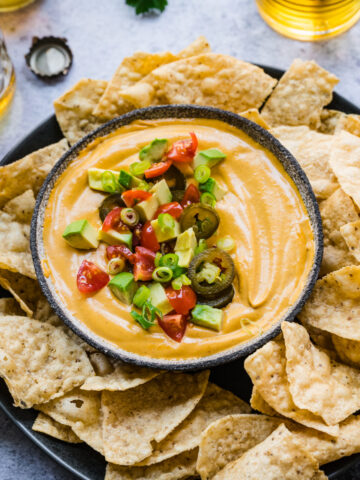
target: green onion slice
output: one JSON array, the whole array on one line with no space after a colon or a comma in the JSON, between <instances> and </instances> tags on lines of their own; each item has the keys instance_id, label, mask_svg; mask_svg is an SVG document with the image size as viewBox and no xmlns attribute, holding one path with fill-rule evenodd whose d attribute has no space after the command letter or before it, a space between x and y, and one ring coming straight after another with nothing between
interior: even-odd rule
<instances>
[{"instance_id":1,"label":"green onion slice","mask_svg":"<svg viewBox=\"0 0 360 480\"><path fill-rule=\"evenodd\" d=\"M160 265L160 259L162 258L162 254L159 252L157 252L155 257L154 262L155 267L159 267Z\"/></svg>"},{"instance_id":2,"label":"green onion slice","mask_svg":"<svg viewBox=\"0 0 360 480\"><path fill-rule=\"evenodd\" d=\"M137 176L142 176L145 172L146 170L150 168L151 164L150 160L144 160L140 162L136 162L130 165L130 171L132 175Z\"/></svg>"},{"instance_id":3,"label":"green onion slice","mask_svg":"<svg viewBox=\"0 0 360 480\"><path fill-rule=\"evenodd\" d=\"M140 325L143 329L147 330L156 323L154 322L150 322L140 314L139 313L135 311L131 311L131 314L135 321L140 324Z\"/></svg>"},{"instance_id":4,"label":"green onion slice","mask_svg":"<svg viewBox=\"0 0 360 480\"><path fill-rule=\"evenodd\" d=\"M161 230L164 232L172 230L175 228L175 221L173 217L169 214L167 213L163 213L165 214L160 214L158 218L158 222Z\"/></svg>"},{"instance_id":5,"label":"green onion slice","mask_svg":"<svg viewBox=\"0 0 360 480\"><path fill-rule=\"evenodd\" d=\"M154 280L163 283L169 282L172 279L173 275L173 271L168 267L157 267L152 274L153 281Z\"/></svg>"},{"instance_id":6,"label":"green onion slice","mask_svg":"<svg viewBox=\"0 0 360 480\"><path fill-rule=\"evenodd\" d=\"M170 253L165 255L160 258L159 265L164 267L168 267L171 269L175 268L177 266L179 258L177 254L173 253Z\"/></svg>"},{"instance_id":7,"label":"green onion slice","mask_svg":"<svg viewBox=\"0 0 360 480\"><path fill-rule=\"evenodd\" d=\"M226 252L229 252L233 250L235 246L235 242L231 236L229 235L226 236L221 238L217 241L217 247Z\"/></svg>"},{"instance_id":8,"label":"green onion slice","mask_svg":"<svg viewBox=\"0 0 360 480\"><path fill-rule=\"evenodd\" d=\"M139 214L132 208L123 208L120 215L122 222L129 226L135 226L139 221Z\"/></svg>"},{"instance_id":9,"label":"green onion slice","mask_svg":"<svg viewBox=\"0 0 360 480\"><path fill-rule=\"evenodd\" d=\"M110 171L106 171L102 173L101 178L102 186L105 192L114 193L120 191L120 189L116 178L114 174Z\"/></svg>"},{"instance_id":10,"label":"green onion slice","mask_svg":"<svg viewBox=\"0 0 360 480\"><path fill-rule=\"evenodd\" d=\"M195 249L195 255L197 255L207 249L208 247L207 243L205 239L200 239L196 248Z\"/></svg>"},{"instance_id":11,"label":"green onion slice","mask_svg":"<svg viewBox=\"0 0 360 480\"><path fill-rule=\"evenodd\" d=\"M214 207L216 204L216 199L214 195L208 192L203 192L200 198L200 202L205 205L207 205L211 207Z\"/></svg>"},{"instance_id":12,"label":"green onion slice","mask_svg":"<svg viewBox=\"0 0 360 480\"><path fill-rule=\"evenodd\" d=\"M209 178L211 174L211 172L210 168L206 165L200 165L195 169L194 176L195 180L199 183L202 184L206 182Z\"/></svg>"}]
</instances>

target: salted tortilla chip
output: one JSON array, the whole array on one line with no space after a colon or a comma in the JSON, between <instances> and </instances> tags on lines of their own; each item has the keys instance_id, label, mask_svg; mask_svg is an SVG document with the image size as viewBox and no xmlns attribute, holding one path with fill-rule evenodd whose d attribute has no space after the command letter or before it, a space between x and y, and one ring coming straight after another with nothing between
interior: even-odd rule
<instances>
[{"instance_id":1,"label":"salted tortilla chip","mask_svg":"<svg viewBox=\"0 0 360 480\"><path fill-rule=\"evenodd\" d=\"M185 452L175 457L170 458L162 462L150 466L138 467L124 467L112 464L107 465L105 480L181 480L192 477L196 474L196 469L197 449L187 452Z\"/></svg>"},{"instance_id":2,"label":"salted tortilla chip","mask_svg":"<svg viewBox=\"0 0 360 480\"><path fill-rule=\"evenodd\" d=\"M61 397L44 404L35 406L37 409L49 416L59 423L69 426L79 438L96 450L103 454L102 424L101 403L101 398L99 392L91 392L81 391L78 387Z\"/></svg>"},{"instance_id":3,"label":"salted tortilla chip","mask_svg":"<svg viewBox=\"0 0 360 480\"><path fill-rule=\"evenodd\" d=\"M22 310L29 316L33 316L33 313L36 308L37 303L43 296L38 282L23 275L6 270L0 270L0 283L1 287L10 292L19 304Z\"/></svg>"},{"instance_id":4,"label":"salted tortilla chip","mask_svg":"<svg viewBox=\"0 0 360 480\"><path fill-rule=\"evenodd\" d=\"M10 298L0 298L0 314L3 315L20 315L20 317L23 313L18 303L15 299L16 298L12 298L8 297Z\"/></svg>"},{"instance_id":5,"label":"salted tortilla chip","mask_svg":"<svg viewBox=\"0 0 360 480\"><path fill-rule=\"evenodd\" d=\"M239 113L239 115L248 119L259 125L265 129L268 130L270 129L269 125L267 124L259 112L258 109L250 109Z\"/></svg>"},{"instance_id":6,"label":"salted tortilla chip","mask_svg":"<svg viewBox=\"0 0 360 480\"><path fill-rule=\"evenodd\" d=\"M36 196L47 175L53 166L68 149L68 142L63 138L61 141L36 151L28 155L22 159L5 166L0 166L0 208L2 208L8 201L30 189L31 189Z\"/></svg>"},{"instance_id":7,"label":"salted tortilla chip","mask_svg":"<svg viewBox=\"0 0 360 480\"><path fill-rule=\"evenodd\" d=\"M330 109L323 109L320 116L320 124L317 130L322 133L331 135L335 133L336 127L339 121L345 114L339 111Z\"/></svg>"},{"instance_id":8,"label":"salted tortilla chip","mask_svg":"<svg viewBox=\"0 0 360 480\"><path fill-rule=\"evenodd\" d=\"M316 196L318 200L323 200L327 198L340 187L329 163L332 144L332 137L319 133L304 126L293 127L289 126L281 126L272 129L271 132L296 158L305 172L310 182Z\"/></svg>"},{"instance_id":9,"label":"salted tortilla chip","mask_svg":"<svg viewBox=\"0 0 360 480\"><path fill-rule=\"evenodd\" d=\"M341 232L341 228L345 225L359 220L359 215L350 197L344 193L342 189L339 189L326 200L321 203L320 208L320 213L322 218L324 239L324 248L323 259L321 267L321 276L343 267L358 264L358 262L347 245Z\"/></svg>"},{"instance_id":10,"label":"salted tortilla chip","mask_svg":"<svg viewBox=\"0 0 360 480\"><path fill-rule=\"evenodd\" d=\"M354 201L356 205L360 208L360 138L346 131L342 131L335 136L330 157L330 165L334 172L344 192L350 196Z\"/></svg>"},{"instance_id":11,"label":"salted tortilla chip","mask_svg":"<svg viewBox=\"0 0 360 480\"><path fill-rule=\"evenodd\" d=\"M338 82L337 77L319 66L315 61L303 61L299 59L295 59L290 67L282 77L262 110L262 115L267 123L272 126L287 125L295 126L300 125L305 125L316 129L320 124L320 118L321 112L324 106L331 102L333 89Z\"/></svg>"},{"instance_id":12,"label":"salted tortilla chip","mask_svg":"<svg viewBox=\"0 0 360 480\"><path fill-rule=\"evenodd\" d=\"M104 92L107 85L107 81L88 79L82 79L55 101L54 106L56 118L63 133L70 145L73 145L86 135L100 126L104 122L94 115L93 111Z\"/></svg>"},{"instance_id":13,"label":"salted tortilla chip","mask_svg":"<svg viewBox=\"0 0 360 480\"><path fill-rule=\"evenodd\" d=\"M336 425L360 408L360 371L332 360L327 354L316 347L311 343L309 335L304 327L296 323L283 322L281 327L284 336L286 359L286 369L289 387L295 405L299 408L308 410L324 419L328 425Z\"/></svg>"},{"instance_id":14,"label":"salted tortilla chip","mask_svg":"<svg viewBox=\"0 0 360 480\"><path fill-rule=\"evenodd\" d=\"M199 402L204 393L208 380L209 372L205 371L193 375L168 373L162 375L143 385L121 392L114 392L102 391L102 400L104 450L106 461L120 465L132 465L141 461L150 456L153 450L152 441L160 442L176 428L193 410Z\"/></svg>"},{"instance_id":15,"label":"salted tortilla chip","mask_svg":"<svg viewBox=\"0 0 360 480\"><path fill-rule=\"evenodd\" d=\"M2 316L0 320L0 375L5 380L12 395L16 406L24 408L29 408L36 404L43 403L60 396L83 382L88 376L93 374L93 370L85 352L61 331L52 326L26 317L14 316Z\"/></svg>"},{"instance_id":16,"label":"salted tortilla chip","mask_svg":"<svg viewBox=\"0 0 360 480\"><path fill-rule=\"evenodd\" d=\"M328 426L320 416L315 415L311 412L307 410L297 408L292 398L286 372L286 367L285 348L283 343L279 341L271 341L245 360L245 369L251 378L255 387L266 402L280 414L306 426L336 436L339 431L339 426Z\"/></svg>"},{"instance_id":17,"label":"salted tortilla chip","mask_svg":"<svg viewBox=\"0 0 360 480\"><path fill-rule=\"evenodd\" d=\"M57 439L70 443L83 443L79 438L72 430L69 426L63 425L57 422L50 417L42 413L39 413L32 427L32 430L42 433L46 434Z\"/></svg>"},{"instance_id":18,"label":"salted tortilla chip","mask_svg":"<svg viewBox=\"0 0 360 480\"><path fill-rule=\"evenodd\" d=\"M186 58L206 53L209 53L211 50L209 43L206 38L207 37L201 36L198 37L198 38L182 50L176 55L179 58Z\"/></svg>"},{"instance_id":19,"label":"salted tortilla chip","mask_svg":"<svg viewBox=\"0 0 360 480\"><path fill-rule=\"evenodd\" d=\"M319 469L319 465L312 455L297 442L295 436L283 425L281 425L263 441L246 452L238 459L228 464L214 476L214 480L259 480L318 480L328 478Z\"/></svg>"},{"instance_id":20,"label":"salted tortilla chip","mask_svg":"<svg viewBox=\"0 0 360 480\"><path fill-rule=\"evenodd\" d=\"M322 330L339 336L347 339L360 341L360 266L349 266L333 272L329 274L317 281L312 293L299 315L300 319L305 326L308 324Z\"/></svg>"},{"instance_id":21,"label":"salted tortilla chip","mask_svg":"<svg viewBox=\"0 0 360 480\"><path fill-rule=\"evenodd\" d=\"M259 108L276 83L276 80L269 76L260 68L232 57L213 53L208 53L184 59L159 67L142 80L133 86L121 91L121 96L136 107L145 107L150 105L173 104L182 104L187 103L213 106L236 112L240 112L253 108Z\"/></svg>"},{"instance_id":22,"label":"salted tortilla chip","mask_svg":"<svg viewBox=\"0 0 360 480\"><path fill-rule=\"evenodd\" d=\"M141 465L149 465L160 462L166 459L192 449L198 447L200 440L201 433L214 421L229 414L242 413L249 413L251 409L248 404L241 399L230 392L223 389L214 384L209 383L203 397L189 416L161 442L154 445L154 449L150 457L141 462Z\"/></svg>"},{"instance_id":23,"label":"salted tortilla chip","mask_svg":"<svg viewBox=\"0 0 360 480\"><path fill-rule=\"evenodd\" d=\"M360 368L360 341L343 338L338 336L339 335L331 334L332 342L337 353L342 362L348 365L355 366L353 367Z\"/></svg>"},{"instance_id":24,"label":"salted tortilla chip","mask_svg":"<svg viewBox=\"0 0 360 480\"><path fill-rule=\"evenodd\" d=\"M349 114L347 115L342 115L336 125L336 133L342 131L340 130L344 130L356 136L360 137L360 115Z\"/></svg>"},{"instance_id":25,"label":"salted tortilla chip","mask_svg":"<svg viewBox=\"0 0 360 480\"><path fill-rule=\"evenodd\" d=\"M253 409L258 411L264 414L269 416L273 416L277 414L277 413L263 398L258 391L254 385L252 392L252 394L250 400L250 404Z\"/></svg>"},{"instance_id":26,"label":"salted tortilla chip","mask_svg":"<svg viewBox=\"0 0 360 480\"><path fill-rule=\"evenodd\" d=\"M358 262L360 262L360 220L356 220L356 221L348 223L344 225L340 228L340 232L347 245L350 252L355 257Z\"/></svg>"},{"instance_id":27,"label":"salted tortilla chip","mask_svg":"<svg viewBox=\"0 0 360 480\"><path fill-rule=\"evenodd\" d=\"M5 205L3 209L5 213L12 215L16 221L30 225L33 213L35 206L35 199L33 191L30 189L8 201Z\"/></svg>"}]
</instances>

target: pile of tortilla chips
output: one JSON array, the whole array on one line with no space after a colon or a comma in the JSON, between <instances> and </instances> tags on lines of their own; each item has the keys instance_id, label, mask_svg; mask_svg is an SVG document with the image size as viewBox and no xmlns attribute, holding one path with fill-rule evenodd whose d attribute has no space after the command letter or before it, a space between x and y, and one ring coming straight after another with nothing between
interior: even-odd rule
<instances>
[{"instance_id":1,"label":"pile of tortilla chips","mask_svg":"<svg viewBox=\"0 0 360 480\"><path fill-rule=\"evenodd\" d=\"M202 479L316 480L327 478L318 466L360 451L360 418L355 415L360 405L360 117L326 109L338 79L312 61L295 60L278 83L260 68L226 55L212 53L205 38L201 37L177 54L166 52L155 54L139 52L123 60L110 81L83 79L54 103L56 116L65 138L0 169L0 283L13 297L0 300L0 375L5 381L17 406L40 410L32 429L71 443L86 442L109 462L106 473L106 480L178 480L200 475ZM29 250L30 222L37 194L48 173L68 147L108 120L140 106L186 103L212 106L236 112L271 131L295 156L308 176L320 206L324 230L325 247L320 279L299 317L301 323L283 323L281 335L257 351L246 360L245 367L254 384L251 402L254 411L241 399L209 382L207 371L191 374L163 372L122 364L96 351L70 331L51 310L39 288Z\"/></svg>"}]
</instances>

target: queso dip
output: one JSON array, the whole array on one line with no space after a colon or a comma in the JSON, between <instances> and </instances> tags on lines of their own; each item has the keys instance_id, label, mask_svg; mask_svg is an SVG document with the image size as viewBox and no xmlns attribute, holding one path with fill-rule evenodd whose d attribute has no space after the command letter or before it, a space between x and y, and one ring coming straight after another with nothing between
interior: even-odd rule
<instances>
[{"instance_id":1,"label":"queso dip","mask_svg":"<svg viewBox=\"0 0 360 480\"><path fill-rule=\"evenodd\" d=\"M168 119L152 121L138 121L120 128L108 136L97 139L81 152L60 177L52 191L46 210L43 234L45 257L43 262L61 301L69 312L98 336L128 352L159 359L183 360L208 356L231 348L248 341L266 331L283 316L299 297L307 280L314 260L314 239L309 217L298 190L280 163L273 155L236 128L220 121L200 119ZM198 140L197 151L219 149L227 157L211 168L211 176L226 193L214 206L220 220L218 228L207 241L209 247L217 244L218 239L229 235L235 243L229 254L235 267L233 280L234 298L222 310L221 328L214 330L189 321L181 341L171 339L157 323L147 329L142 328L130 313L135 307L119 301L107 286L92 294L84 294L78 290L76 282L79 269L84 259L93 262L104 271L108 271L106 252L108 244L100 242L98 248L85 250L74 248L66 242L62 236L68 225L77 220L86 219L96 230L103 228L98 209L105 197L104 193L90 188L88 181L88 170L95 169L118 171L122 169L129 170L129 165L139 161L139 151L156 139L167 139L170 145L189 137L189 132L194 132ZM182 166L182 171L189 176L188 183L196 183L192 174Z\"/></svg>"}]
</instances>

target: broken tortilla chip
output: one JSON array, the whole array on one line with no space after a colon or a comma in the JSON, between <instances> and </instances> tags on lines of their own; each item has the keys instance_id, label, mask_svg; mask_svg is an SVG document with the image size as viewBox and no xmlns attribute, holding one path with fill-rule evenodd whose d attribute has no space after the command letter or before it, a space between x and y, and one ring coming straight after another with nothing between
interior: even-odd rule
<instances>
[{"instance_id":1,"label":"broken tortilla chip","mask_svg":"<svg viewBox=\"0 0 360 480\"><path fill-rule=\"evenodd\" d=\"M348 223L340 227L340 232L348 247L351 253L356 259L360 263L360 220L356 220L356 221Z\"/></svg>"},{"instance_id":2,"label":"broken tortilla chip","mask_svg":"<svg viewBox=\"0 0 360 480\"><path fill-rule=\"evenodd\" d=\"M347 115L342 115L336 125L336 133L342 130L344 130L356 136L360 137L360 115L349 114Z\"/></svg>"},{"instance_id":3,"label":"broken tortilla chip","mask_svg":"<svg viewBox=\"0 0 360 480\"><path fill-rule=\"evenodd\" d=\"M288 125L292 126L305 125L315 129L320 126L320 117L323 107L331 102L333 89L338 82L337 77L319 66L315 61L303 61L299 59L295 59L289 68L282 77L261 112L266 122L273 127L283 125Z\"/></svg>"},{"instance_id":4,"label":"broken tortilla chip","mask_svg":"<svg viewBox=\"0 0 360 480\"><path fill-rule=\"evenodd\" d=\"M15 299L16 298L8 297L6 298L0 298L0 314L3 315L14 315L19 316L23 315L23 313L18 303Z\"/></svg>"},{"instance_id":5,"label":"broken tortilla chip","mask_svg":"<svg viewBox=\"0 0 360 480\"><path fill-rule=\"evenodd\" d=\"M50 417L42 413L39 413L32 427L34 431L45 434L60 440L70 443L83 443L72 430L69 426L63 425L57 422Z\"/></svg>"},{"instance_id":6,"label":"broken tortilla chip","mask_svg":"<svg viewBox=\"0 0 360 480\"><path fill-rule=\"evenodd\" d=\"M335 133L336 127L339 121L344 115L344 113L336 110L328 109L324 108L321 113L320 118L320 124L317 130L321 133L332 135Z\"/></svg>"},{"instance_id":7,"label":"broken tortilla chip","mask_svg":"<svg viewBox=\"0 0 360 480\"><path fill-rule=\"evenodd\" d=\"M252 392L252 394L250 400L250 404L253 409L258 411L264 414L269 416L273 416L277 414L277 413L263 398L258 391L254 385Z\"/></svg>"},{"instance_id":8,"label":"broken tortilla chip","mask_svg":"<svg viewBox=\"0 0 360 480\"><path fill-rule=\"evenodd\" d=\"M30 225L33 213L35 206L35 199L33 191L30 189L19 195L15 197L7 202L3 208L4 212L14 217L16 221Z\"/></svg>"},{"instance_id":9,"label":"broken tortilla chip","mask_svg":"<svg viewBox=\"0 0 360 480\"><path fill-rule=\"evenodd\" d=\"M360 367L360 341L352 340L340 337L338 335L332 334L331 336L333 345L341 361L348 365L358 368Z\"/></svg>"},{"instance_id":10,"label":"broken tortilla chip","mask_svg":"<svg viewBox=\"0 0 360 480\"><path fill-rule=\"evenodd\" d=\"M11 293L19 304L21 308L28 316L32 317L38 302L43 296L39 285L37 281L29 278L18 273L15 273L8 270L0 270L0 286Z\"/></svg>"},{"instance_id":11,"label":"broken tortilla chip","mask_svg":"<svg viewBox=\"0 0 360 480\"><path fill-rule=\"evenodd\" d=\"M264 129L269 130L270 128L268 124L265 121L259 112L258 109L249 109L238 114L241 116L250 120L264 128Z\"/></svg>"}]
</instances>

